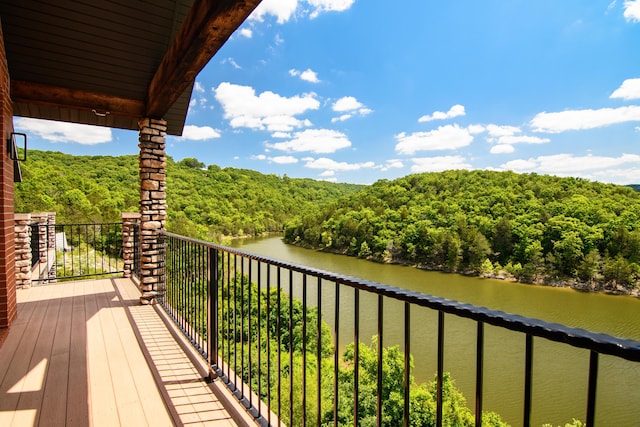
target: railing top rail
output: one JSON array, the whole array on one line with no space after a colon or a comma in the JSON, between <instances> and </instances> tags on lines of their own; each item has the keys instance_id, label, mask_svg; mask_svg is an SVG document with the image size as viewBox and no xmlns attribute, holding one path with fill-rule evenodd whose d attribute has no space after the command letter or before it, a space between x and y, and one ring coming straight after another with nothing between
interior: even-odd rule
<instances>
[{"instance_id":1,"label":"railing top rail","mask_svg":"<svg viewBox=\"0 0 640 427\"><path fill-rule=\"evenodd\" d=\"M595 351L602 354L612 355L636 362L640 361L640 341L615 337L607 334L598 333L532 318L477 306L362 279L333 273L322 270L290 263L228 247L171 233L165 232L165 236L184 240L213 249L234 254L278 267L284 268L354 288L382 295L387 297L485 323L557 342L564 343L577 347Z\"/></svg>"},{"instance_id":2,"label":"railing top rail","mask_svg":"<svg viewBox=\"0 0 640 427\"><path fill-rule=\"evenodd\" d=\"M109 225L120 225L124 222L120 221L118 222L102 222L80 223L60 223L50 224L51 226L62 227L67 227L88 226ZM39 224L42 225L49 225L47 224Z\"/></svg>"}]
</instances>

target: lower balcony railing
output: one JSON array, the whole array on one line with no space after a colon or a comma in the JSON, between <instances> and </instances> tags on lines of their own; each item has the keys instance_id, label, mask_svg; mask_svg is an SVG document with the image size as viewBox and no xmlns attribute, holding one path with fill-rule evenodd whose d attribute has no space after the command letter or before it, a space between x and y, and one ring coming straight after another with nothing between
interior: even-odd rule
<instances>
[{"instance_id":1,"label":"lower balcony railing","mask_svg":"<svg viewBox=\"0 0 640 427\"><path fill-rule=\"evenodd\" d=\"M89 224L35 224L31 226L31 238L32 266L31 279L33 283L44 283L52 281L104 276L120 274L124 271L123 252L122 223L93 223ZM137 257L135 257L136 266L133 267L137 271Z\"/></svg>"},{"instance_id":2,"label":"lower balcony railing","mask_svg":"<svg viewBox=\"0 0 640 427\"><path fill-rule=\"evenodd\" d=\"M219 377L262 425L446 425L452 403L447 401L450 388L449 377L445 369L445 320L466 319L472 330L470 371L475 371L475 394L472 415L477 426L483 425L483 401L486 391L485 362L494 356L494 348L486 345L485 331L487 326L519 335L523 343L522 425L529 426L534 405L532 386L534 382L534 341L542 340L585 349L584 394L586 402L583 413L574 415L585 420L587 426L595 426L600 355L640 362L640 343L492 310L279 261L233 249L166 233L166 281L159 295L160 302L212 368L214 375ZM432 410L427 410L429 398L414 386L414 361L410 351L416 340L433 340L436 371L432 389ZM394 316L393 330L402 337L396 346L384 347L390 329L384 318L391 310ZM427 326L414 320L425 311L435 326L433 335L419 332ZM363 345L360 332L365 327L377 333L371 346ZM363 311L374 312L372 324L361 324Z\"/></svg>"}]
</instances>

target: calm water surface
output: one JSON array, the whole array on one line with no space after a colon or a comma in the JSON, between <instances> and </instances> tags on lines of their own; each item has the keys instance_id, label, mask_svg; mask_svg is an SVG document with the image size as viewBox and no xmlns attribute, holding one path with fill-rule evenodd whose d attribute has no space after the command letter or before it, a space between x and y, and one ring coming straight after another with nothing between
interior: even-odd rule
<instances>
[{"instance_id":1,"label":"calm water surface","mask_svg":"<svg viewBox=\"0 0 640 427\"><path fill-rule=\"evenodd\" d=\"M485 307L626 338L640 340L640 298L580 292L568 289L529 285L420 270L407 266L379 264L351 257L331 254L285 245L279 237L233 241L233 246L246 251L297 264L348 275ZM537 338L534 342L534 373L532 426L551 423L555 426L570 422L572 418L585 419L588 352ZM524 335L489 326L485 327L485 386L484 409L498 412L513 426L521 425L524 375ZM601 355L597 409L597 420L599 426L640 426L640 365ZM445 319L445 369L450 372L472 408L475 391L475 322L447 315ZM411 311L411 351L415 359L415 376L418 381L430 381L436 371L436 330L437 314L427 309L416 308ZM386 299L384 309L384 345L403 344L403 313L401 304ZM366 293L360 293L360 340L368 344L376 333L377 311L377 298ZM353 291L341 287L339 338L341 348L353 340ZM323 318L333 329L334 297L333 283L323 283L321 292ZM309 283L309 303L316 304L315 279ZM298 286L293 296L302 296Z\"/></svg>"}]
</instances>

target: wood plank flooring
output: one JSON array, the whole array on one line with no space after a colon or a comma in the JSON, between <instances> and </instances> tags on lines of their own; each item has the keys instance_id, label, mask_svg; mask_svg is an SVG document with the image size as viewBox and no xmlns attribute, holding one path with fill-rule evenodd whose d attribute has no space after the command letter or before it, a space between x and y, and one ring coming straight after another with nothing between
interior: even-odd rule
<instances>
[{"instance_id":1,"label":"wood plank flooring","mask_svg":"<svg viewBox=\"0 0 640 427\"><path fill-rule=\"evenodd\" d=\"M154 307L138 305L139 294L134 283L126 279L103 279L52 284L18 291L18 316L0 350L0 426L142 426L201 425L232 426L237 424L222 405L170 332Z\"/></svg>"}]
</instances>

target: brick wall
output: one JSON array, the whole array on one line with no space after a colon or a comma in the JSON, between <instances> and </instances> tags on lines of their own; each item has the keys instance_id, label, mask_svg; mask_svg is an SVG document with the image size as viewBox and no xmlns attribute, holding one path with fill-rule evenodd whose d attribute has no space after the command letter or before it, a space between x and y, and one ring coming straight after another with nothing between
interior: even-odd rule
<instances>
[{"instance_id":1,"label":"brick wall","mask_svg":"<svg viewBox=\"0 0 640 427\"><path fill-rule=\"evenodd\" d=\"M10 83L1 25L0 23L0 135L2 139L0 143L0 199L1 203L0 212L0 344L17 313L15 271L14 238L14 194L13 171L13 161L9 159L6 147L6 142L13 130L13 111L10 96Z\"/></svg>"}]
</instances>

